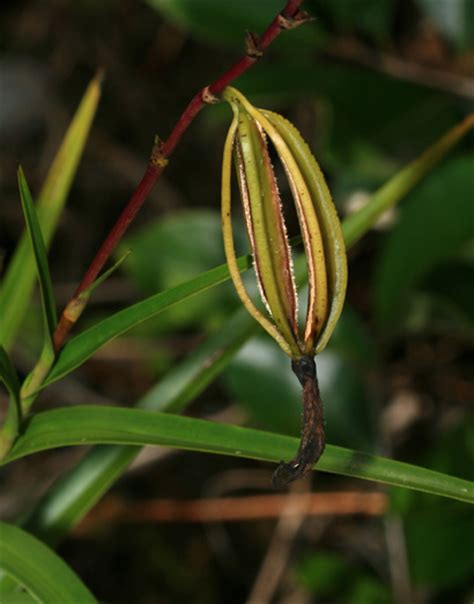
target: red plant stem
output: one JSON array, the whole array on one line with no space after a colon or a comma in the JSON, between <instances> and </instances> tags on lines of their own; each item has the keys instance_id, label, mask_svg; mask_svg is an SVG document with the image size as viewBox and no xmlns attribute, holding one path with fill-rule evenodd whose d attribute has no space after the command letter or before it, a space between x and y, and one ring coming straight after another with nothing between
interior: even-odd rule
<instances>
[{"instance_id":1,"label":"red plant stem","mask_svg":"<svg viewBox=\"0 0 474 604\"><path fill-rule=\"evenodd\" d=\"M198 92L192 99L178 120L167 140L158 147L156 142L144 176L132 195L110 232L106 237L83 277L74 294L72 300L77 299L81 293L93 283L133 220L160 176L166 164L166 160L173 152L186 130L205 104L211 102L212 96L218 94L231 82L251 67L258 59L261 53L265 50L284 28L281 21L282 17L292 19L298 12L303 0L289 0L282 11L276 16L258 41L258 52L254 55L248 53L233 65L211 84ZM74 322L63 313L54 334L54 341L56 352L61 348ZM162 160L162 164L153 161L153 156L158 152ZM304 22L306 18L302 18L300 22Z\"/></svg>"}]
</instances>

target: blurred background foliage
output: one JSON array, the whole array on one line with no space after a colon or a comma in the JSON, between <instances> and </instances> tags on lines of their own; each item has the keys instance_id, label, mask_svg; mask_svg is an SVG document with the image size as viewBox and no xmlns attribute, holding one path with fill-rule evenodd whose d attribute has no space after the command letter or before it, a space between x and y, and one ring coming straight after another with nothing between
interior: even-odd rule
<instances>
[{"instance_id":1,"label":"blurred background foliage","mask_svg":"<svg viewBox=\"0 0 474 604\"><path fill-rule=\"evenodd\" d=\"M82 165L50 254L58 301L65 302L143 171L156 130L164 139L190 97L241 55L244 30L261 31L284 3L280 0L167 0L129 1L3 0L0 7L0 111L1 261L7 264L23 226L15 176L19 162L36 189L87 80L101 66L107 73L103 99ZM330 346L318 360L329 442L394 457L471 479L474 456L473 388L474 276L474 154L472 135L350 254L350 282L346 308ZM256 103L282 112L298 126L325 170L340 213L344 216L363 204L368 194L474 108L474 2L470 0L308 0L304 5L316 21L281 36L262 61L236 83ZM291 545L274 600L280 602L347 602L354 604L393 602L471 602L474 595L473 515L463 504L406 491L391 490L389 511L383 518L331 517L308 519ZM274 528L272 520L203 527L185 524L109 526L68 539L59 550L98 596L107 602L243 602L251 591ZM86 325L118 308L187 279L224 261L219 218L220 159L230 111L220 106L207 108L190 129L119 251L134 251L120 271L97 292L82 324ZM131 404L207 337L217 331L239 304L228 283L174 307L106 347L75 374L43 393L40 407L78 403ZM213 417L225 408L228 418L278 432L298 434L300 419L299 387L276 344L260 334L243 347L216 382L197 399L190 412ZM194 498L235 491L247 494L267 489L268 481L252 478L256 463L175 453L168 458L138 467L113 488L113 495L127 501L165 497ZM54 478L75 463L81 452L51 453L13 465L3 479L0 512L7 518L17 517ZM39 313L29 313L13 355L18 368L25 374L40 342ZM317 474L312 478L314 490L365 488L355 481ZM245 481L231 479L239 468L247 470ZM239 227L239 240L245 250L245 236Z\"/></svg>"}]
</instances>

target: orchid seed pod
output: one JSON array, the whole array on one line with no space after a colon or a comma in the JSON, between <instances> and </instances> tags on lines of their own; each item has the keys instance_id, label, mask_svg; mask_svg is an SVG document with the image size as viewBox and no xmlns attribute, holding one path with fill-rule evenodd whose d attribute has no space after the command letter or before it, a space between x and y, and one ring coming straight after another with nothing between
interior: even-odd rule
<instances>
[{"instance_id":1,"label":"orchid seed pod","mask_svg":"<svg viewBox=\"0 0 474 604\"><path fill-rule=\"evenodd\" d=\"M288 463L281 463L274 476L275 486L281 486L307 473L324 451L324 424L315 368L314 355L324 349L334 329L343 307L347 280L347 263L344 241L337 213L321 169L297 129L283 117L270 111L257 109L236 89L228 86L221 97L231 105L234 116L225 142L222 175L222 221L225 252L230 274L238 295L248 311L292 359L292 367L303 388L304 421L300 448L295 459ZM268 141L272 145L283 167L290 186L300 228L306 260L308 280L308 301L304 325L300 330L297 319L298 299L292 263L292 256L276 179L268 150ZM244 285L236 260L231 214L231 174L234 161L257 281L266 312L256 307Z\"/></svg>"}]
</instances>

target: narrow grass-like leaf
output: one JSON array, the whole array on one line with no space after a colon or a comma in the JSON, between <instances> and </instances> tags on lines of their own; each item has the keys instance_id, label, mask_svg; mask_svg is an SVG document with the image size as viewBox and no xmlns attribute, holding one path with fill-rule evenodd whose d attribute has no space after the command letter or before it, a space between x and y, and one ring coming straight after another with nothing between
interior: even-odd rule
<instances>
[{"instance_id":1,"label":"narrow grass-like leaf","mask_svg":"<svg viewBox=\"0 0 474 604\"><path fill-rule=\"evenodd\" d=\"M393 206L418 184L448 153L474 126L474 113L471 113L460 123L451 129L416 159L401 170L390 179L372 195L369 203L357 212L347 217L343 223L343 232L347 247L350 246L368 231L382 213Z\"/></svg>"},{"instance_id":2,"label":"narrow grass-like leaf","mask_svg":"<svg viewBox=\"0 0 474 604\"><path fill-rule=\"evenodd\" d=\"M25 528L32 531L50 544L55 544L75 525L108 490L113 482L121 475L140 451L140 446L97 446L85 455L75 467L56 482L39 502L25 522ZM178 413L203 390L229 362L247 339L257 330L258 326L243 308L240 308L219 330L189 355L185 361L175 367L138 402L138 407L151 410Z\"/></svg>"},{"instance_id":3,"label":"narrow grass-like leaf","mask_svg":"<svg viewBox=\"0 0 474 604\"><path fill-rule=\"evenodd\" d=\"M48 248L65 203L82 154L97 107L100 95L101 76L97 76L90 84L70 125L49 171L37 201L36 210L46 246ZM7 350L10 348L28 306L35 280L34 258L28 240L26 232L19 242L0 289L0 341Z\"/></svg>"},{"instance_id":4,"label":"narrow grass-like leaf","mask_svg":"<svg viewBox=\"0 0 474 604\"><path fill-rule=\"evenodd\" d=\"M229 277L227 266L221 265L196 277L182 284L150 297L111 316L78 335L65 345L59 355L58 360L50 374L47 378L44 385L51 383L59 379L80 365L102 346L116 337L149 318L177 303L218 284L226 281ZM239 270L245 270L251 266L251 259L246 256L239 259Z\"/></svg>"},{"instance_id":5,"label":"narrow grass-like leaf","mask_svg":"<svg viewBox=\"0 0 474 604\"><path fill-rule=\"evenodd\" d=\"M229 271L226 265L221 265L182 284L150 297L108 318L78 335L65 345L52 371L45 382L45 386L59 379L80 365L102 346L114 338L143 321L170 306L229 279ZM397 203L429 172L470 129L474 124L474 114L451 130L417 159L399 172L372 195L367 205L356 213L345 219L342 224L342 229L346 246L351 246L369 231L383 212ZM249 256L244 256L237 259L237 267L240 272L251 267L251 260Z\"/></svg>"},{"instance_id":6,"label":"narrow grass-like leaf","mask_svg":"<svg viewBox=\"0 0 474 604\"><path fill-rule=\"evenodd\" d=\"M35 537L16 526L0 522L0 568L22 585L30 592L37 602L48 604L58 603L65 604L92 604L97 601L72 570L60 557L47 546ZM6 603L17 601L13 595L1 600Z\"/></svg>"},{"instance_id":7,"label":"narrow grass-like leaf","mask_svg":"<svg viewBox=\"0 0 474 604\"><path fill-rule=\"evenodd\" d=\"M9 401L7 410L3 425L0 428L0 459L4 457L11 444L18 434L21 417L19 394L20 390L20 386L17 374L4 348L0 344L0 381L3 382L9 394Z\"/></svg>"},{"instance_id":8,"label":"narrow grass-like leaf","mask_svg":"<svg viewBox=\"0 0 474 604\"><path fill-rule=\"evenodd\" d=\"M386 331L392 331L403 324L402 316L406 309L404 297L413 286L434 267L461 252L462 248L474 240L474 154L455 158L447 163L420 186L413 194L401 210L399 220L387 238L377 263L373 290L375 317ZM474 301L470 298L470 307Z\"/></svg>"},{"instance_id":9,"label":"narrow grass-like leaf","mask_svg":"<svg viewBox=\"0 0 474 604\"><path fill-rule=\"evenodd\" d=\"M14 368L7 353L4 348L0 344L0 379L5 385L10 395L15 398L18 399L20 387L18 377Z\"/></svg>"},{"instance_id":10,"label":"narrow grass-like leaf","mask_svg":"<svg viewBox=\"0 0 474 604\"><path fill-rule=\"evenodd\" d=\"M298 443L298 439L242 427L217 423L204 420L134 409L86 405L43 412L31 417L23 433L17 440L4 463L41 451L64 446L95 444L160 445L190 450L270 461L275 461L291 456ZM318 470L404 487L474 503L474 483L419 467L334 446L328 446L318 465Z\"/></svg>"},{"instance_id":11,"label":"narrow grass-like leaf","mask_svg":"<svg viewBox=\"0 0 474 604\"><path fill-rule=\"evenodd\" d=\"M18 171L18 182L22 206L35 260L37 275L40 286L41 295L46 327L45 332L51 343L53 334L57 323L57 314L51 278L49 268L46 248L38 219L29 188L21 166Z\"/></svg>"},{"instance_id":12,"label":"narrow grass-like leaf","mask_svg":"<svg viewBox=\"0 0 474 604\"><path fill-rule=\"evenodd\" d=\"M116 479L120 476L140 450L139 446L100 446L89 452L70 473L60 479L41 502L27 521L26 525L49 541L56 541L88 511ZM229 331L226 336L226 327L222 329L222 340L215 338L215 348L212 347L213 339L203 345L203 350L197 350L183 366L179 366L143 398L146 408L164 410L170 408L177 413L195 396L226 366L226 362L233 357L233 353L255 332L255 323L249 315L241 310L238 324L229 323ZM420 159L396 175L374 194L366 207L344 221L343 228L346 245L351 246L362 237L373 225L383 211L396 203L429 172L436 162L429 161L420 167ZM437 145L444 140L448 144L442 145L446 154L467 130L462 125L454 128L455 137L450 137L449 132ZM241 271L251 266L250 258L239 259ZM228 275L224 266L219 268L224 272L219 277L219 282ZM319 468L325 462L323 456ZM192 364L195 353L196 365ZM436 158L442 159L443 153Z\"/></svg>"}]
</instances>

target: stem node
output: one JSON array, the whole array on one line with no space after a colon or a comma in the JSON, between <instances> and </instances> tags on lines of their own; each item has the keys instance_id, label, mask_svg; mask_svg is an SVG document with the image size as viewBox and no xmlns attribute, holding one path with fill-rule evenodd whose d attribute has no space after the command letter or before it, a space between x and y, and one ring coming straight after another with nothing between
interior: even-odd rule
<instances>
[{"instance_id":1,"label":"stem node","mask_svg":"<svg viewBox=\"0 0 474 604\"><path fill-rule=\"evenodd\" d=\"M261 47L261 39L258 35L251 31L247 31L245 37L245 52L248 58L252 60L256 60L260 58L263 54L263 50Z\"/></svg>"},{"instance_id":2,"label":"stem node","mask_svg":"<svg viewBox=\"0 0 474 604\"><path fill-rule=\"evenodd\" d=\"M166 167L169 161L165 155L163 151L164 141L157 135L155 135L154 144L151 152L150 159L150 164L156 167L162 168Z\"/></svg>"},{"instance_id":3,"label":"stem node","mask_svg":"<svg viewBox=\"0 0 474 604\"><path fill-rule=\"evenodd\" d=\"M278 25L281 30L290 30L300 26L308 22L316 20L310 14L305 11L298 11L293 17L289 17L281 13L277 16Z\"/></svg>"}]
</instances>

